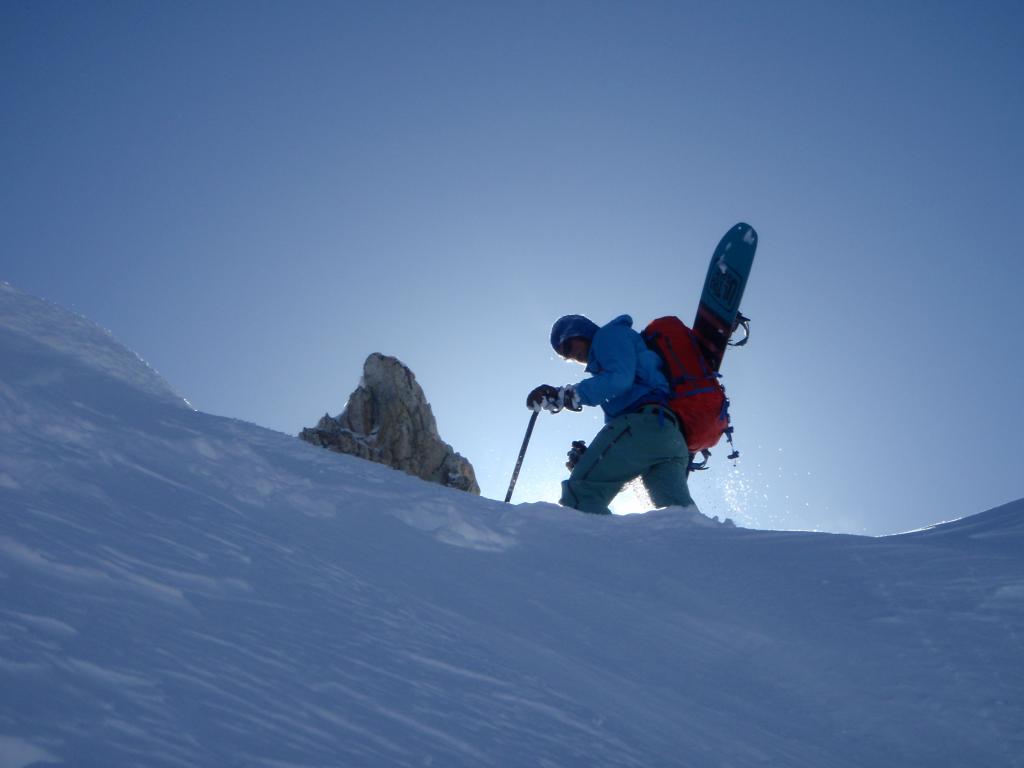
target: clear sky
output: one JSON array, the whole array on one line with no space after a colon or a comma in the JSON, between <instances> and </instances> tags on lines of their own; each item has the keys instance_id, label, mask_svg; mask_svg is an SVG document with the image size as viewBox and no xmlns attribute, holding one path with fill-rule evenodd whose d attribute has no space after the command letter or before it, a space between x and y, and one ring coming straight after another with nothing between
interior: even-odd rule
<instances>
[{"instance_id":1,"label":"clear sky","mask_svg":"<svg viewBox=\"0 0 1024 768\"><path fill-rule=\"evenodd\" d=\"M0 5L0 279L94 318L155 367L197 408L293 433L342 408L370 351L396 355L413 369L433 406L442 436L473 461L486 496L503 497L528 418L524 396L535 384L575 382L583 369L557 359L546 344L550 323L562 313L581 312L601 323L628 312L640 325L663 313L692 318L711 251L724 230L741 219L755 225L762 237L743 308L755 321L750 346L729 352L723 366L742 458L733 466L719 450L714 467L690 482L701 509L755 526L885 534L969 514L1024 496L1024 431L1020 229L1024 219L1024 5L1018 2L536 2L243 2L7 2ZM568 443L597 432L599 413L541 417L521 477L515 500L556 500Z\"/></svg>"}]
</instances>

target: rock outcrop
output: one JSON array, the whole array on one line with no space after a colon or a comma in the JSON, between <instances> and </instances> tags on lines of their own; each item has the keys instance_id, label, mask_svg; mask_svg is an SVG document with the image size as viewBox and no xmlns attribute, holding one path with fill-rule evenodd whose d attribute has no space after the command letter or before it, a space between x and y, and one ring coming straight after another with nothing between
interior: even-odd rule
<instances>
[{"instance_id":1,"label":"rock outcrop","mask_svg":"<svg viewBox=\"0 0 1024 768\"><path fill-rule=\"evenodd\" d=\"M480 493L472 465L449 445L441 440L431 408L412 371L395 358L373 353L366 360L360 384L350 397L344 410L338 417L324 416L315 427L303 429L299 436L305 441L331 450L356 456L396 468L423 479L476 494Z\"/></svg>"}]
</instances>

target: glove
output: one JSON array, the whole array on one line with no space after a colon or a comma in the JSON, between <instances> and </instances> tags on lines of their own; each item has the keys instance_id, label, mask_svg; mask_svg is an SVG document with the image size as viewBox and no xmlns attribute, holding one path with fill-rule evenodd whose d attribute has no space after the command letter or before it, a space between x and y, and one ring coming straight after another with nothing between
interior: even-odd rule
<instances>
[{"instance_id":1,"label":"glove","mask_svg":"<svg viewBox=\"0 0 1024 768\"><path fill-rule=\"evenodd\" d=\"M540 385L530 392L527 399L527 407L533 411L547 410L554 414L565 408L575 411L580 411L583 407L575 388L571 385L559 388L548 385Z\"/></svg>"},{"instance_id":2,"label":"glove","mask_svg":"<svg viewBox=\"0 0 1024 768\"><path fill-rule=\"evenodd\" d=\"M529 409L538 412L543 409L549 410L554 413L561 409L557 404L559 397L559 389L550 385L545 384L537 387L529 393L526 404Z\"/></svg>"},{"instance_id":3,"label":"glove","mask_svg":"<svg viewBox=\"0 0 1024 768\"><path fill-rule=\"evenodd\" d=\"M567 469L572 470L578 462L587 449L586 443L582 440L572 441L572 446L570 450L567 454L568 460L566 464Z\"/></svg>"}]
</instances>

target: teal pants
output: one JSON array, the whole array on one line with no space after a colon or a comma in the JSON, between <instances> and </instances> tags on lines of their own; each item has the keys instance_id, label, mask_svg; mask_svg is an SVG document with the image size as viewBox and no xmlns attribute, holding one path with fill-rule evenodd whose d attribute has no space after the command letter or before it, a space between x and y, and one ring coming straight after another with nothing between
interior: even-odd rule
<instances>
[{"instance_id":1,"label":"teal pants","mask_svg":"<svg viewBox=\"0 0 1024 768\"><path fill-rule=\"evenodd\" d=\"M608 506L624 485L638 477L642 479L653 504L658 507L677 505L686 506L693 504L687 485L688 450L682 434L674 422L653 410L622 415L607 423L594 439L563 485L560 504L590 513L611 514Z\"/></svg>"}]
</instances>

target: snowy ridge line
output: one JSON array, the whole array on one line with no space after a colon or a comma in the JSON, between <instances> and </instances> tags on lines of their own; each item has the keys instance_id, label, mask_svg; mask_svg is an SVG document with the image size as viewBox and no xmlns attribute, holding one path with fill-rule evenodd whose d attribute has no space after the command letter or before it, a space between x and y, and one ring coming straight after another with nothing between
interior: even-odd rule
<instances>
[{"instance_id":1,"label":"snowy ridge line","mask_svg":"<svg viewBox=\"0 0 1024 768\"><path fill-rule=\"evenodd\" d=\"M27 296L6 282L0 282L0 325L7 331L22 335L36 344L45 345L54 352L66 358L72 358L106 376L119 379L151 395L192 408L141 356L123 346L114 339L113 334L82 315L72 312L45 300Z\"/></svg>"},{"instance_id":2,"label":"snowy ridge line","mask_svg":"<svg viewBox=\"0 0 1024 768\"><path fill-rule=\"evenodd\" d=\"M107 335L57 308L5 288L0 294L0 359L17 362L0 370L0 767L52 762L78 766L446 766L695 766L835 768L991 765L1024 768L1024 676L1020 640L1024 635L1024 501L924 531L882 538L733 528L677 509L621 518L582 515L551 504L507 505L425 482L378 464L328 452L258 426L182 408L162 383L135 384L139 363Z\"/></svg>"}]
</instances>

